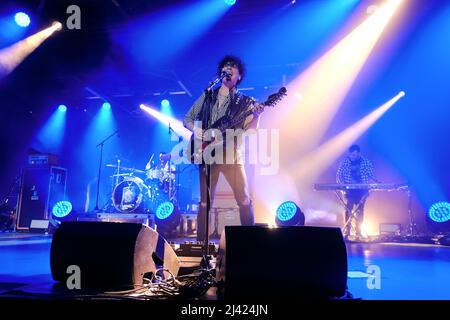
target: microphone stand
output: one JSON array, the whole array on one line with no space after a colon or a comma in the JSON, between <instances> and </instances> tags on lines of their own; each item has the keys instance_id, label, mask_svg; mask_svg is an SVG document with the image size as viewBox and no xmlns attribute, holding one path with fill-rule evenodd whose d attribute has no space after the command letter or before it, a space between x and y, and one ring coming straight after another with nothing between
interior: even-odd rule
<instances>
[{"instance_id":1,"label":"microphone stand","mask_svg":"<svg viewBox=\"0 0 450 320\"><path fill-rule=\"evenodd\" d=\"M205 233L203 247L203 255L201 263L201 267L205 269L211 269L210 261L212 258L209 251L209 225L210 221L211 199L211 189L210 191L211 183L211 164L203 163L205 167L206 192L206 212ZM210 82L208 86L205 90L205 99L212 99L212 89L226 77L230 75L226 72L222 71L221 75L214 80Z\"/></svg>"},{"instance_id":2,"label":"microphone stand","mask_svg":"<svg viewBox=\"0 0 450 320\"><path fill-rule=\"evenodd\" d=\"M100 210L98 205L99 201L100 182L102 166L103 150L104 145L106 142L108 140L114 136L118 133L118 130L116 130L116 131L107 137L102 141L98 144L97 143L96 148L100 147L100 153L99 166L97 180L98 178L97 185L96 204L94 211L98 212Z\"/></svg>"},{"instance_id":3,"label":"microphone stand","mask_svg":"<svg viewBox=\"0 0 450 320\"><path fill-rule=\"evenodd\" d=\"M171 164L172 165L171 159L172 155L170 155L169 162L169 199L172 200L174 200L171 198L176 196L178 191L178 187L177 183L178 179L176 179L175 184L176 182L176 189L174 194L172 194L172 182L171 178L172 170ZM179 142L181 142L183 138L174 131L171 126L169 121L169 130L168 132L170 137L173 132L178 138ZM176 177L178 178L178 176Z\"/></svg>"}]
</instances>

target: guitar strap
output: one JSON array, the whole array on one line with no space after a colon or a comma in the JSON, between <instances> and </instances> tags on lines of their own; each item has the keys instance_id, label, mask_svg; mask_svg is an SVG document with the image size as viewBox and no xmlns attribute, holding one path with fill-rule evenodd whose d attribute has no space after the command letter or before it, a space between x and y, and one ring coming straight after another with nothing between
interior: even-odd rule
<instances>
[{"instance_id":1,"label":"guitar strap","mask_svg":"<svg viewBox=\"0 0 450 320\"><path fill-rule=\"evenodd\" d=\"M242 100L243 95L240 92L236 91L234 92L232 92L232 94L230 104L228 109L226 115L228 119L232 118L237 114L239 113L240 109L240 104Z\"/></svg>"},{"instance_id":2,"label":"guitar strap","mask_svg":"<svg viewBox=\"0 0 450 320\"><path fill-rule=\"evenodd\" d=\"M230 120L234 118L243 112L247 110L248 106L254 101L253 99L244 95L238 91L237 90L233 96L232 96L229 108L226 115L228 120Z\"/></svg>"}]
</instances>

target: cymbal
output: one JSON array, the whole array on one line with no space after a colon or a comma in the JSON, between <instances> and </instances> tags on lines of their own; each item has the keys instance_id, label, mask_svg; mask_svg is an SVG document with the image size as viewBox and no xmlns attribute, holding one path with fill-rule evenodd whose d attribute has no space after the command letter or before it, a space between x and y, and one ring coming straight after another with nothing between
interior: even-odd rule
<instances>
[{"instance_id":1,"label":"cymbal","mask_svg":"<svg viewBox=\"0 0 450 320\"><path fill-rule=\"evenodd\" d=\"M153 171L161 171L159 172L169 173L169 171L168 169L161 168L157 167L153 167L149 169L144 170L146 171L144 172ZM170 172L173 173L180 173L183 171L179 170L171 170Z\"/></svg>"},{"instance_id":2,"label":"cymbal","mask_svg":"<svg viewBox=\"0 0 450 320\"><path fill-rule=\"evenodd\" d=\"M112 177L127 176L128 176L132 175L130 174L132 173L125 173L121 174L116 174L109 176Z\"/></svg>"},{"instance_id":3,"label":"cymbal","mask_svg":"<svg viewBox=\"0 0 450 320\"><path fill-rule=\"evenodd\" d=\"M135 172L140 173L145 173L145 171L133 168L123 167L122 166L118 169L122 170ZM119 167L118 166L114 164L106 164L106 167L115 168Z\"/></svg>"}]
</instances>

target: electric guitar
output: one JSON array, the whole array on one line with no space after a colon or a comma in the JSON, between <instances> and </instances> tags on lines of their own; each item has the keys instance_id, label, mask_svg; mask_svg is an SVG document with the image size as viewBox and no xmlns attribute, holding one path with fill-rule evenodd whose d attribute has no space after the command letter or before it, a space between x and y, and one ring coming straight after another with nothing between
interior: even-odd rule
<instances>
[{"instance_id":1,"label":"electric guitar","mask_svg":"<svg viewBox=\"0 0 450 320\"><path fill-rule=\"evenodd\" d=\"M249 116L255 113L255 108L254 106L231 118L225 116L219 119L208 128L203 131L212 129L219 130L224 139L227 128L228 129L234 129L238 125L244 122L247 118ZM199 140L195 138L193 133L190 140L190 148L189 153L191 162L198 164L202 163L202 156L205 148L211 145L218 144L223 144L223 139L217 139L212 137L210 141ZM266 101L261 104L265 107L273 107L287 95L287 90L285 87L281 87L278 92L273 94L268 97Z\"/></svg>"}]
</instances>

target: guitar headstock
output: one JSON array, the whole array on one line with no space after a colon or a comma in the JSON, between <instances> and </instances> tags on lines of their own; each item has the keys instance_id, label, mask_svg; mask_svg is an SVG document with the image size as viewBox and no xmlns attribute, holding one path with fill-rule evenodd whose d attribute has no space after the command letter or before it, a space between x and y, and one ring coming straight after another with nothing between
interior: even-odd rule
<instances>
[{"instance_id":1,"label":"guitar headstock","mask_svg":"<svg viewBox=\"0 0 450 320\"><path fill-rule=\"evenodd\" d=\"M272 107L276 105L279 102L286 96L287 96L287 90L285 87L281 87L278 92L273 94L269 96L265 102L263 104L266 106Z\"/></svg>"}]
</instances>

